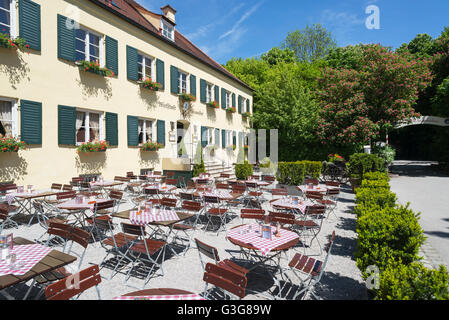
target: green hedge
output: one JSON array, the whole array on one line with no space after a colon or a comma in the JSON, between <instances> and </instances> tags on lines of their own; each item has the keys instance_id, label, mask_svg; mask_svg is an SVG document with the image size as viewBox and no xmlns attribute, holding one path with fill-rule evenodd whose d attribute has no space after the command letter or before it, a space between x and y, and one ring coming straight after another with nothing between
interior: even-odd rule
<instances>
[{"instance_id":1,"label":"green hedge","mask_svg":"<svg viewBox=\"0 0 449 320\"><path fill-rule=\"evenodd\" d=\"M359 189L361 188L372 189L381 189L390 190L390 186L388 181L384 180L363 180Z\"/></svg>"},{"instance_id":2,"label":"green hedge","mask_svg":"<svg viewBox=\"0 0 449 320\"><path fill-rule=\"evenodd\" d=\"M278 165L278 171L276 177L280 184L299 185L303 184L305 178L308 177L312 178L317 179L321 176L322 164L321 162L313 161L299 161L295 162L280 162Z\"/></svg>"},{"instance_id":3,"label":"green hedge","mask_svg":"<svg viewBox=\"0 0 449 320\"><path fill-rule=\"evenodd\" d=\"M247 161L246 161L242 164L236 164L235 167L235 174L238 180L247 180L249 176L253 174L253 166Z\"/></svg>"},{"instance_id":4,"label":"green hedge","mask_svg":"<svg viewBox=\"0 0 449 320\"><path fill-rule=\"evenodd\" d=\"M364 180L381 180L389 182L390 180L388 173L384 172L369 172L364 174Z\"/></svg>"},{"instance_id":5,"label":"green hedge","mask_svg":"<svg viewBox=\"0 0 449 320\"><path fill-rule=\"evenodd\" d=\"M353 154L350 158L347 164L347 170L351 177L359 177L363 179L365 174L369 172L384 172L385 170L384 165L384 161L376 155L363 153L359 153L357 154Z\"/></svg>"},{"instance_id":6,"label":"green hedge","mask_svg":"<svg viewBox=\"0 0 449 320\"><path fill-rule=\"evenodd\" d=\"M370 212L374 208L378 208L395 207L397 199L396 194L388 190L382 189L373 189L361 188L356 190L356 205L355 212L359 218L361 216L365 213Z\"/></svg>"}]
</instances>

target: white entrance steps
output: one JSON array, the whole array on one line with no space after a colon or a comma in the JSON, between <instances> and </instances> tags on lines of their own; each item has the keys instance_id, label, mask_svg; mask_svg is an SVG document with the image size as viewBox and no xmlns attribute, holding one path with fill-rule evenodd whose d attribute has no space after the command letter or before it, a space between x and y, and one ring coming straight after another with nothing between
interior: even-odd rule
<instances>
[{"instance_id":1,"label":"white entrance steps","mask_svg":"<svg viewBox=\"0 0 449 320\"><path fill-rule=\"evenodd\" d=\"M231 175L231 178L234 178L235 176L234 168L232 164L230 165L220 163L222 162L207 161L205 162L204 162L206 170L207 173L211 174L212 177L217 178L219 177L221 173L226 173Z\"/></svg>"}]
</instances>

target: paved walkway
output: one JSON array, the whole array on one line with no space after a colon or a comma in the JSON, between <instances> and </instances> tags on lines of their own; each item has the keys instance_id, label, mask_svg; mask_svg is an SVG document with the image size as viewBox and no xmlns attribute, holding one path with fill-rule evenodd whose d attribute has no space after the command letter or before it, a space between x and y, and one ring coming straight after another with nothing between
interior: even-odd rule
<instances>
[{"instance_id":1,"label":"paved walkway","mask_svg":"<svg viewBox=\"0 0 449 320\"><path fill-rule=\"evenodd\" d=\"M449 264L449 177L441 173L431 170L431 162L413 161L396 161L390 170L395 175L391 180L391 190L397 194L399 202L404 205L410 202L410 207L417 212L421 212L420 224L424 230L425 234L428 239L422 249L427 261L434 267L443 264L448 268Z\"/></svg>"}]
</instances>

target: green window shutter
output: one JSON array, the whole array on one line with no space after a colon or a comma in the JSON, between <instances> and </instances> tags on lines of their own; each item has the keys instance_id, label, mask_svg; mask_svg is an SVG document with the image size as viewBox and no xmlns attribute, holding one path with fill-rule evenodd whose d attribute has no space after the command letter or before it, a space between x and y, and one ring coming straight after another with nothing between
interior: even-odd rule
<instances>
[{"instance_id":1,"label":"green window shutter","mask_svg":"<svg viewBox=\"0 0 449 320\"><path fill-rule=\"evenodd\" d=\"M215 144L218 148L220 145L220 129L215 129Z\"/></svg>"},{"instance_id":2,"label":"green window shutter","mask_svg":"<svg viewBox=\"0 0 449 320\"><path fill-rule=\"evenodd\" d=\"M108 36L106 36L105 46L106 50L105 49L106 55L106 67L111 70L116 74L114 75L118 75L118 41Z\"/></svg>"},{"instance_id":3,"label":"green window shutter","mask_svg":"<svg viewBox=\"0 0 449 320\"><path fill-rule=\"evenodd\" d=\"M250 101L251 100L247 99L246 104L246 112L250 113Z\"/></svg>"},{"instance_id":4,"label":"green window shutter","mask_svg":"<svg viewBox=\"0 0 449 320\"><path fill-rule=\"evenodd\" d=\"M215 93L214 91L215 95L215 101L219 104L220 104L219 95L220 94L219 91L220 90L219 86L215 86Z\"/></svg>"},{"instance_id":5,"label":"green window shutter","mask_svg":"<svg viewBox=\"0 0 449 320\"><path fill-rule=\"evenodd\" d=\"M226 91L223 87L221 90L221 99L222 109L226 109Z\"/></svg>"},{"instance_id":6,"label":"green window shutter","mask_svg":"<svg viewBox=\"0 0 449 320\"><path fill-rule=\"evenodd\" d=\"M195 77L192 73L190 76L190 93L194 96L196 97L196 75Z\"/></svg>"},{"instance_id":7,"label":"green window shutter","mask_svg":"<svg viewBox=\"0 0 449 320\"><path fill-rule=\"evenodd\" d=\"M76 145L76 108L74 107L58 105L58 145Z\"/></svg>"},{"instance_id":8,"label":"green window shutter","mask_svg":"<svg viewBox=\"0 0 449 320\"><path fill-rule=\"evenodd\" d=\"M200 79L200 102L205 103L206 103L206 81L202 79Z\"/></svg>"},{"instance_id":9,"label":"green window shutter","mask_svg":"<svg viewBox=\"0 0 449 320\"><path fill-rule=\"evenodd\" d=\"M115 113L111 113L107 112L105 116L106 122L106 126L105 124L106 130L106 141L108 141L111 146L118 146L118 115Z\"/></svg>"},{"instance_id":10,"label":"green window shutter","mask_svg":"<svg viewBox=\"0 0 449 320\"><path fill-rule=\"evenodd\" d=\"M233 145L237 146L235 145L237 145L236 140L236 133L237 132L233 131Z\"/></svg>"},{"instance_id":11,"label":"green window shutter","mask_svg":"<svg viewBox=\"0 0 449 320\"><path fill-rule=\"evenodd\" d=\"M220 131L222 132L222 148L226 148L226 130L225 130Z\"/></svg>"},{"instance_id":12,"label":"green window shutter","mask_svg":"<svg viewBox=\"0 0 449 320\"><path fill-rule=\"evenodd\" d=\"M171 93L175 94L179 94L179 88L178 81L179 75L178 68L174 66L171 66L170 71L170 79L171 89Z\"/></svg>"},{"instance_id":13,"label":"green window shutter","mask_svg":"<svg viewBox=\"0 0 449 320\"><path fill-rule=\"evenodd\" d=\"M159 59L157 59L156 62L156 81L162 85L162 89L160 90L164 90L165 86L165 65L163 61Z\"/></svg>"},{"instance_id":14,"label":"green window shutter","mask_svg":"<svg viewBox=\"0 0 449 320\"><path fill-rule=\"evenodd\" d=\"M42 103L24 100L21 100L21 140L28 144L37 145L42 145Z\"/></svg>"},{"instance_id":15,"label":"green window shutter","mask_svg":"<svg viewBox=\"0 0 449 320\"><path fill-rule=\"evenodd\" d=\"M242 114L243 113L242 108L243 100L242 102L242 98L239 94L238 99L238 113Z\"/></svg>"},{"instance_id":16,"label":"green window shutter","mask_svg":"<svg viewBox=\"0 0 449 320\"><path fill-rule=\"evenodd\" d=\"M74 21L64 16L58 14L57 18L58 36L58 56L59 58L71 61L75 61L75 27L69 28L69 26L74 26Z\"/></svg>"},{"instance_id":17,"label":"green window shutter","mask_svg":"<svg viewBox=\"0 0 449 320\"><path fill-rule=\"evenodd\" d=\"M236 97L234 93L232 95L232 107L236 107Z\"/></svg>"},{"instance_id":18,"label":"green window shutter","mask_svg":"<svg viewBox=\"0 0 449 320\"><path fill-rule=\"evenodd\" d=\"M208 144L206 132L207 131L207 127L201 126L201 144L204 149L207 145Z\"/></svg>"},{"instance_id":19,"label":"green window shutter","mask_svg":"<svg viewBox=\"0 0 449 320\"><path fill-rule=\"evenodd\" d=\"M138 135L138 118L134 116L127 116L127 121L128 141L128 146L138 146L139 142Z\"/></svg>"},{"instance_id":20,"label":"green window shutter","mask_svg":"<svg viewBox=\"0 0 449 320\"><path fill-rule=\"evenodd\" d=\"M127 55L127 77L129 80L136 81L138 80L138 53L137 49L129 46L126 47Z\"/></svg>"},{"instance_id":21,"label":"green window shutter","mask_svg":"<svg viewBox=\"0 0 449 320\"><path fill-rule=\"evenodd\" d=\"M158 120L157 123L157 143L161 144L165 146L165 121L162 120Z\"/></svg>"},{"instance_id":22,"label":"green window shutter","mask_svg":"<svg viewBox=\"0 0 449 320\"><path fill-rule=\"evenodd\" d=\"M19 0L19 37L25 39L27 44L33 49L40 51L41 49L41 20L40 5L36 3L29 0Z\"/></svg>"}]
</instances>

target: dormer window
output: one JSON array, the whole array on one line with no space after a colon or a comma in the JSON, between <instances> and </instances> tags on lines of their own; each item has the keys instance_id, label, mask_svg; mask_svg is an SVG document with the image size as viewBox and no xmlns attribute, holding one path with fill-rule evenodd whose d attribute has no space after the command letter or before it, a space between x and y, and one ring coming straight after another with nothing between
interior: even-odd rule
<instances>
[{"instance_id":1,"label":"dormer window","mask_svg":"<svg viewBox=\"0 0 449 320\"><path fill-rule=\"evenodd\" d=\"M162 35L167 38L173 41L174 41L174 26L167 22L162 19L161 20Z\"/></svg>"}]
</instances>

